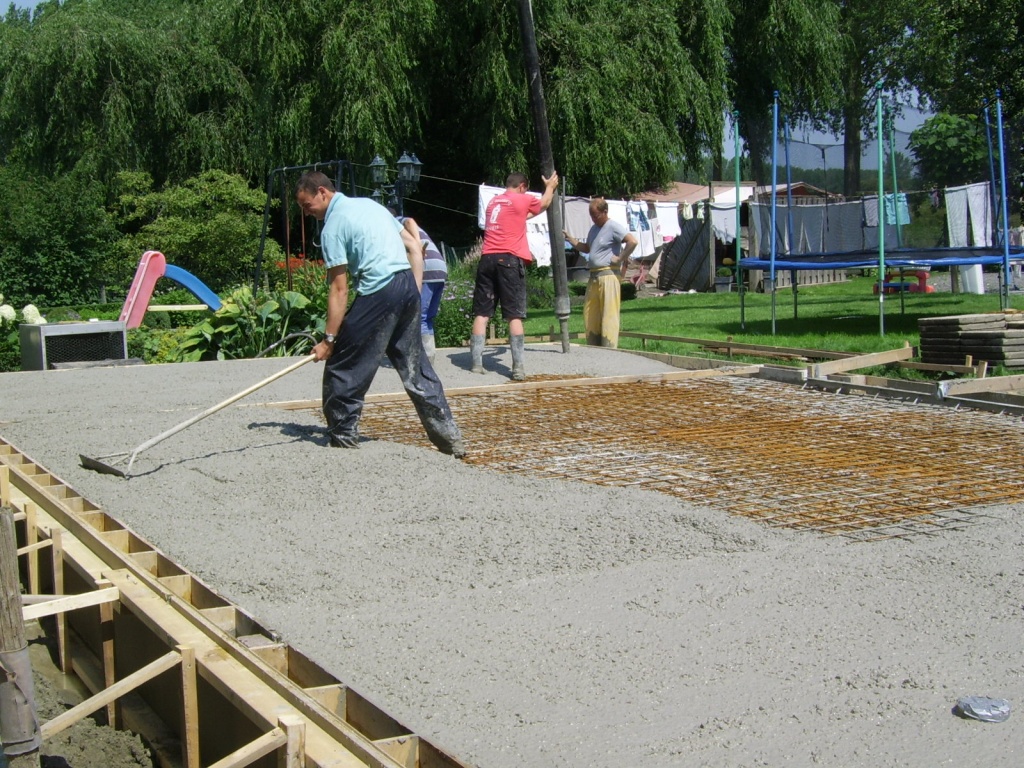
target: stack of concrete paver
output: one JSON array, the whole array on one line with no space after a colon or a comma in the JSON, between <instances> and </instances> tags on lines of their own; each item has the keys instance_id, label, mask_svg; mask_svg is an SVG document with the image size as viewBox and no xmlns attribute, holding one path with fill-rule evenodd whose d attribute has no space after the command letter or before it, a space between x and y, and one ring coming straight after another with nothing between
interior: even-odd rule
<instances>
[{"instance_id":1,"label":"stack of concrete paver","mask_svg":"<svg viewBox=\"0 0 1024 768\"><path fill-rule=\"evenodd\" d=\"M976 363L983 360L992 365L1001 365L1008 368L1024 368L1024 315L1014 314L995 313L925 318L919 319L921 360L926 363L964 365L967 355Z\"/></svg>"}]
</instances>

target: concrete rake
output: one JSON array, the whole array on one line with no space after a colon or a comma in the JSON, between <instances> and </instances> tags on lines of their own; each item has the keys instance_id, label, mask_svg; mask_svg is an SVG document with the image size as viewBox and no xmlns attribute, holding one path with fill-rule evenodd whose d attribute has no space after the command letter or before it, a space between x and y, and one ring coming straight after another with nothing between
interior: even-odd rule
<instances>
[{"instance_id":1,"label":"concrete rake","mask_svg":"<svg viewBox=\"0 0 1024 768\"><path fill-rule=\"evenodd\" d=\"M124 478L130 477L132 465L139 454L241 399L314 360L316 355L310 354L297 362L217 404L137 446L134 450L97 457L90 457L80 453L81 466L101 473L113 475ZM118 466L126 461L127 465L123 468Z\"/></svg>"}]
</instances>

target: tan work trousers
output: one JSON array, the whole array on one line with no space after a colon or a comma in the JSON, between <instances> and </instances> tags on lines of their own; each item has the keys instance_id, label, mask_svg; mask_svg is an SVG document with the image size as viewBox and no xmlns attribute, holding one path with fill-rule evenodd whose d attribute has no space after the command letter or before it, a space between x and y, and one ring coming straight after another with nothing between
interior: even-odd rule
<instances>
[{"instance_id":1,"label":"tan work trousers","mask_svg":"<svg viewBox=\"0 0 1024 768\"><path fill-rule=\"evenodd\" d=\"M618 275L610 270L590 276L585 296L584 309L584 321L588 345L617 348L620 326L621 287Z\"/></svg>"}]
</instances>

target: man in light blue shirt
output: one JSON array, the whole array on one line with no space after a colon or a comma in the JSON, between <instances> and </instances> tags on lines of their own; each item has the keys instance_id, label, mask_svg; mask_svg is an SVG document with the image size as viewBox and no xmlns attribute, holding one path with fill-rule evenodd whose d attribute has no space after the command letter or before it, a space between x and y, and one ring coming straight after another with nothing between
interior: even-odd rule
<instances>
[{"instance_id":1,"label":"man in light blue shirt","mask_svg":"<svg viewBox=\"0 0 1024 768\"><path fill-rule=\"evenodd\" d=\"M461 457L465 455L461 434L454 422L440 382L423 350L419 329L420 305L419 291L423 270L422 247L384 207L367 198L350 198L335 190L332 182L321 172L304 173L297 185L296 199L303 212L324 222L321 238L328 283L328 307L324 338L312 351L319 361L326 360L323 382L323 407L331 446L351 448L359 447L358 423L366 394L385 354L399 375L432 443L442 452ZM350 307L348 300L350 278L356 295Z\"/></svg>"}]
</instances>

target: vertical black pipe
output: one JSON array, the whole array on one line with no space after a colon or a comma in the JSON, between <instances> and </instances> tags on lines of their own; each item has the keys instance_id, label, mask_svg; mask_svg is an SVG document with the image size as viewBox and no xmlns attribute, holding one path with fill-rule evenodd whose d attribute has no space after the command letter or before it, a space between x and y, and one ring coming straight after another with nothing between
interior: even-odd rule
<instances>
[{"instance_id":1,"label":"vertical black pipe","mask_svg":"<svg viewBox=\"0 0 1024 768\"><path fill-rule=\"evenodd\" d=\"M531 4L531 0L519 0L519 12L522 43L529 87L530 101L543 175L549 178L555 170L541 77ZM569 352L568 320L570 313L564 243L561 196L560 190L556 189L554 198L547 211L551 256L551 268L555 290L555 313L560 325L563 354Z\"/></svg>"}]
</instances>

